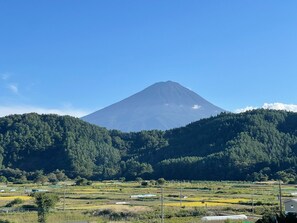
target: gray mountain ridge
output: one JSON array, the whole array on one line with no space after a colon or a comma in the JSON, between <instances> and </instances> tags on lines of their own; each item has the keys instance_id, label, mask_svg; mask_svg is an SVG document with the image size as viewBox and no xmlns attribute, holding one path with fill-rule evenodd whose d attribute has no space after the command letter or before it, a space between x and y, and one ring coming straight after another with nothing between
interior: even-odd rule
<instances>
[{"instance_id":1,"label":"gray mountain ridge","mask_svg":"<svg viewBox=\"0 0 297 223\"><path fill-rule=\"evenodd\" d=\"M110 129L114 129L126 132L157 129L158 130L166 130L184 126L192 122L197 121L203 118L207 118L218 114L225 111L209 102L194 92L173 81L169 81L165 82L158 82L131 96L123 100L97 111L81 118L84 121Z\"/></svg>"}]
</instances>

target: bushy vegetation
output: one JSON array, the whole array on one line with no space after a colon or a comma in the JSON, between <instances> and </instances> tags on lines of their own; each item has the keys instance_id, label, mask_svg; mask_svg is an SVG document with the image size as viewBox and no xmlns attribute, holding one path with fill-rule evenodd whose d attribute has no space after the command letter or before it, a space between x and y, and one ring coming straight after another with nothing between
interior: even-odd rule
<instances>
[{"instance_id":1,"label":"bushy vegetation","mask_svg":"<svg viewBox=\"0 0 297 223\"><path fill-rule=\"evenodd\" d=\"M265 214L264 214L262 218L256 221L256 223L296 223L297 221L297 217L296 213L290 213L286 215L283 214L267 213Z\"/></svg>"},{"instance_id":2,"label":"bushy vegetation","mask_svg":"<svg viewBox=\"0 0 297 223\"><path fill-rule=\"evenodd\" d=\"M0 218L0 223L13 223L7 220L1 220Z\"/></svg>"},{"instance_id":3,"label":"bushy vegetation","mask_svg":"<svg viewBox=\"0 0 297 223\"><path fill-rule=\"evenodd\" d=\"M42 184L46 182L54 183L67 178L83 177L91 180L110 179L119 179L133 180L139 177L146 179L156 179L160 178L186 180L258 180L279 179L285 182L292 183L296 182L297 154L297 114L283 111L255 110L239 114L226 113L190 124L188 126L167 131L146 131L126 133L115 130L110 131L87 123L79 119L67 116L29 114L8 116L0 119L0 174L2 183L7 180L20 183L32 180Z\"/></svg>"},{"instance_id":4,"label":"bushy vegetation","mask_svg":"<svg viewBox=\"0 0 297 223\"><path fill-rule=\"evenodd\" d=\"M75 185L79 186L83 186L92 185L92 182L84 178L82 178L78 177L75 182Z\"/></svg>"},{"instance_id":5,"label":"bushy vegetation","mask_svg":"<svg viewBox=\"0 0 297 223\"><path fill-rule=\"evenodd\" d=\"M54 207L57 202L59 201L59 197L55 194L45 193L37 193L34 195L36 206L37 204L38 222L41 223L46 223L47 215L49 213L50 209Z\"/></svg>"},{"instance_id":6,"label":"bushy vegetation","mask_svg":"<svg viewBox=\"0 0 297 223\"><path fill-rule=\"evenodd\" d=\"M13 200L6 204L5 207L13 207L15 205L22 204L23 202L23 200L19 198L17 198Z\"/></svg>"}]
</instances>

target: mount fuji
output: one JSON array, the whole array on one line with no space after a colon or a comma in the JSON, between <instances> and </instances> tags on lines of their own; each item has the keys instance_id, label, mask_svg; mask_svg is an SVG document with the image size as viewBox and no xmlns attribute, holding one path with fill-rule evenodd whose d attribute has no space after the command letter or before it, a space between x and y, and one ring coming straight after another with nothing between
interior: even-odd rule
<instances>
[{"instance_id":1,"label":"mount fuji","mask_svg":"<svg viewBox=\"0 0 297 223\"><path fill-rule=\"evenodd\" d=\"M166 130L183 126L203 118L207 118L218 114L225 111L209 102L194 92L173 81L169 81L165 82L158 82L135 94L123 100L97 111L83 117L82 118L84 121L110 129L114 129L126 132L157 129L158 130Z\"/></svg>"}]
</instances>

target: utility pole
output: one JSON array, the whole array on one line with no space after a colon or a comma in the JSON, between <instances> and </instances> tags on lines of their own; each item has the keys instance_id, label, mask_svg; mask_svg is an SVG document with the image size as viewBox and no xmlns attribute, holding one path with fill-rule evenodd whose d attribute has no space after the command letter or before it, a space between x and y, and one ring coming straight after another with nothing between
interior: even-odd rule
<instances>
[{"instance_id":1,"label":"utility pole","mask_svg":"<svg viewBox=\"0 0 297 223\"><path fill-rule=\"evenodd\" d=\"M66 184L64 188L63 199L63 211L65 211L65 199L66 195L65 197L66 193L66 189L67 185Z\"/></svg>"},{"instance_id":2,"label":"utility pole","mask_svg":"<svg viewBox=\"0 0 297 223\"><path fill-rule=\"evenodd\" d=\"M252 213L254 213L254 197L252 193Z\"/></svg>"},{"instance_id":3,"label":"utility pole","mask_svg":"<svg viewBox=\"0 0 297 223\"><path fill-rule=\"evenodd\" d=\"M253 190L255 190L253 186L252 191L252 196L251 194L252 198L252 212L254 215L255 210L254 212L254 199L255 191Z\"/></svg>"},{"instance_id":4,"label":"utility pole","mask_svg":"<svg viewBox=\"0 0 297 223\"><path fill-rule=\"evenodd\" d=\"M283 210L282 205L282 192L281 187L281 183L279 180L279 201L280 215L282 215L282 208Z\"/></svg>"},{"instance_id":5,"label":"utility pole","mask_svg":"<svg viewBox=\"0 0 297 223\"><path fill-rule=\"evenodd\" d=\"M180 184L180 207L182 207L182 190L181 181Z\"/></svg>"},{"instance_id":6,"label":"utility pole","mask_svg":"<svg viewBox=\"0 0 297 223\"><path fill-rule=\"evenodd\" d=\"M161 186L161 223L164 223L164 199L163 190L163 186Z\"/></svg>"}]
</instances>

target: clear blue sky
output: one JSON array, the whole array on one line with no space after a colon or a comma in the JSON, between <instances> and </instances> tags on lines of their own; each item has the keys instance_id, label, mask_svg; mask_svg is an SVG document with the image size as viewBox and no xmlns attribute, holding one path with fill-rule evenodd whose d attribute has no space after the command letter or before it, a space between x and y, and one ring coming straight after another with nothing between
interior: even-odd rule
<instances>
[{"instance_id":1,"label":"clear blue sky","mask_svg":"<svg viewBox=\"0 0 297 223\"><path fill-rule=\"evenodd\" d=\"M0 116L11 113L36 109L36 111L48 111L73 114L77 116L105 107L135 93L156 82L170 80L178 82L194 91L211 102L227 110L232 111L249 106L260 107L265 103L297 104L297 0L280 1L274 0L115 0L0 0Z\"/></svg>"}]
</instances>

